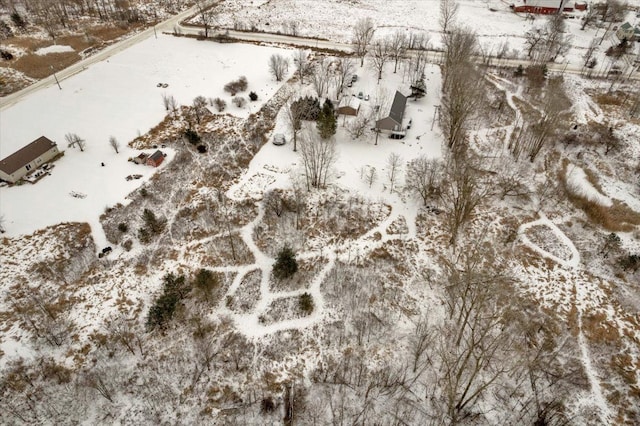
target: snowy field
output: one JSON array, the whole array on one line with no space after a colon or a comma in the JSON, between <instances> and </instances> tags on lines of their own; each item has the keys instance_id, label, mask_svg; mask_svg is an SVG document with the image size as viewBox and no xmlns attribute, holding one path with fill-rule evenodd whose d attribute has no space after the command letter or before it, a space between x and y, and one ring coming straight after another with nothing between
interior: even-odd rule
<instances>
[{"instance_id":1,"label":"snowy field","mask_svg":"<svg viewBox=\"0 0 640 426\"><path fill-rule=\"evenodd\" d=\"M129 141L146 132L161 121L166 113L162 100L162 94L173 95L180 104L190 104L197 95L227 99L229 113L243 117L258 109L279 87L267 72L267 59L280 49L240 44L219 44L161 35L158 39L150 38L102 63L97 64L62 82L62 91L54 85L40 91L21 102L3 111L0 123L0 157L4 158L38 137L43 135L56 142L66 153L55 165L51 175L34 184L0 188L0 215L4 216L7 235L12 236L29 233L47 226L66 221L89 221L98 247L107 242L97 219L107 206L126 202L125 196L150 177L154 171L151 167L136 165L126 160L139 153L125 146ZM249 89L258 92L259 102L249 103L242 109L235 107L223 90L223 85L245 74L249 83ZM85 152L66 146L65 137L66 133L76 133L87 141ZM108 142L111 135L120 142L121 152L117 155ZM144 179L127 181L125 177L131 174L142 174ZM83 194L85 198L70 197L71 191ZM157 88L158 83L168 83L168 88Z\"/></svg>"},{"instance_id":2,"label":"snowy field","mask_svg":"<svg viewBox=\"0 0 640 426\"><path fill-rule=\"evenodd\" d=\"M297 33L301 36L318 37L343 42L350 42L352 38L352 27L359 18L371 18L377 28L375 37L382 37L399 29L407 32L426 33L430 40L432 47L441 48L441 29L439 21L439 0L410 0L404 1L370 0L363 2L336 0L326 0L319 2L311 0L252 1L233 0L222 2L219 7L221 13L217 17L218 25L229 28L256 28L260 31L290 33L291 22L297 23ZM484 53L496 54L506 43L508 47L507 56L524 58L524 35L530 28L545 26L546 16L513 13L509 6L512 2L497 0L458 0L457 24L475 30ZM573 48L566 57L556 59L560 63L581 64L582 56L594 36L602 37L604 30L591 27L581 31L581 19L585 12L575 11L567 15L566 26L573 39ZM602 52L613 43L618 44L613 30L598 50ZM632 8L640 8L640 0L632 0L625 2ZM632 24L638 21L634 13L629 13L628 18Z\"/></svg>"}]
</instances>

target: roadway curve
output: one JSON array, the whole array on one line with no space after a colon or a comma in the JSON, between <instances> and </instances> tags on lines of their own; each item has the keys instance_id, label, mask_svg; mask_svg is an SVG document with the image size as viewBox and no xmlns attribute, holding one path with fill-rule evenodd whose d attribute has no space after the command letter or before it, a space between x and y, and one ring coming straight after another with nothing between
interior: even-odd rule
<instances>
[{"instance_id":1,"label":"roadway curve","mask_svg":"<svg viewBox=\"0 0 640 426\"><path fill-rule=\"evenodd\" d=\"M354 52L354 47L352 44L320 39L308 38L278 34L229 30L209 30L211 35L225 36L242 41L265 43L273 43L320 49L333 50L347 52ZM488 65L511 67L515 68L521 65L524 67L531 65L532 61L517 59L499 59L491 57ZM583 74L583 67L578 67L564 63L548 63L547 67L549 71L554 72L577 74ZM203 34L203 28L196 25L191 25L180 22L177 26L181 34L197 36ZM431 62L436 63L442 63L444 55L442 51L430 50L426 58ZM640 67L630 73L620 76L621 79L627 79L640 80ZM482 62L484 58L478 57L476 59L478 63Z\"/></svg>"},{"instance_id":2,"label":"roadway curve","mask_svg":"<svg viewBox=\"0 0 640 426\"><path fill-rule=\"evenodd\" d=\"M95 54L80 61L56 73L58 80L63 80L82 71L93 64L100 62L152 36L154 32L173 31L174 27L181 21L197 12L196 5L156 25L109 46ZM55 80L54 76L50 76L42 79L19 91L1 98L0 99L0 111L9 107L41 89L55 84Z\"/></svg>"},{"instance_id":3,"label":"roadway curve","mask_svg":"<svg viewBox=\"0 0 640 426\"><path fill-rule=\"evenodd\" d=\"M203 31L202 27L182 24L184 19L197 13L197 6L194 6L153 27L147 29L124 40L114 44L89 57L78 62L61 71L56 73L58 79L63 80L82 71L91 65L104 60L138 43L151 36L156 31L171 33L177 27L182 34L193 35L200 35ZM284 44L312 48L353 52L353 45L348 43L267 33L242 32L231 30L211 31L212 34L223 35L242 41ZM27 96L41 89L55 84L54 75L38 81L27 87L17 92L0 99L0 111L18 102ZM563 72L575 74L582 74L581 68L564 64L550 63L547 68L553 72ZM519 65L527 66L532 63L526 60L512 59L499 59L492 58L490 63L495 65L515 67ZM443 56L442 52L436 51L430 51L428 57L431 62L440 63ZM636 70L620 78L640 80L640 72ZM482 61L478 57L478 62Z\"/></svg>"}]
</instances>

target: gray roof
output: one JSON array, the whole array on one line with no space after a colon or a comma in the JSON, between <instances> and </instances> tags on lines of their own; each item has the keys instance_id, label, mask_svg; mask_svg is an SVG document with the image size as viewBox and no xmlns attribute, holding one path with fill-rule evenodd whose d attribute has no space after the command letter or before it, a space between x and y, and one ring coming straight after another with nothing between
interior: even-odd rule
<instances>
[{"instance_id":1,"label":"gray roof","mask_svg":"<svg viewBox=\"0 0 640 426\"><path fill-rule=\"evenodd\" d=\"M407 97L398 91L396 91L394 99L389 113L389 117L399 124L401 125L404 113L406 106Z\"/></svg>"},{"instance_id":2,"label":"gray roof","mask_svg":"<svg viewBox=\"0 0 640 426\"><path fill-rule=\"evenodd\" d=\"M0 170L9 175L13 174L16 171L25 166L51 149L56 146L56 143L43 136L42 136L19 150L0 161Z\"/></svg>"},{"instance_id":3,"label":"gray roof","mask_svg":"<svg viewBox=\"0 0 640 426\"><path fill-rule=\"evenodd\" d=\"M158 150L156 151L147 158L153 161L155 161L159 159L164 157L163 153L159 150Z\"/></svg>"}]
</instances>

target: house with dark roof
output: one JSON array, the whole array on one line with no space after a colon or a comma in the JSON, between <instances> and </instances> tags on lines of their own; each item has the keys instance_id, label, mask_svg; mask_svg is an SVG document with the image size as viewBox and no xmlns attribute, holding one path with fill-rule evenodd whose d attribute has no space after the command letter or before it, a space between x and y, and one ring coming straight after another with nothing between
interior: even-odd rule
<instances>
[{"instance_id":1,"label":"house with dark roof","mask_svg":"<svg viewBox=\"0 0 640 426\"><path fill-rule=\"evenodd\" d=\"M57 156L60 152L57 147L56 143L43 136L34 141L0 161L0 179L12 183L16 182L29 173Z\"/></svg>"},{"instance_id":2,"label":"house with dark roof","mask_svg":"<svg viewBox=\"0 0 640 426\"><path fill-rule=\"evenodd\" d=\"M398 91L396 91L394 99L388 116L376 121L375 128L376 130L401 131L404 114L406 107L407 97Z\"/></svg>"},{"instance_id":3,"label":"house with dark roof","mask_svg":"<svg viewBox=\"0 0 640 426\"><path fill-rule=\"evenodd\" d=\"M158 150L146 158L146 164L154 167L158 167L164 160L164 154L159 150Z\"/></svg>"}]
</instances>

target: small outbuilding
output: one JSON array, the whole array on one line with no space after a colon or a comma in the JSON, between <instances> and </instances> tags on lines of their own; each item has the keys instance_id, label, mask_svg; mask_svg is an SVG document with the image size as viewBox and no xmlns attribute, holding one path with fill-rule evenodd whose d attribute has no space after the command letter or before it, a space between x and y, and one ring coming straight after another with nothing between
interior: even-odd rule
<instances>
[{"instance_id":1,"label":"small outbuilding","mask_svg":"<svg viewBox=\"0 0 640 426\"><path fill-rule=\"evenodd\" d=\"M0 179L12 183L16 182L37 168L58 156L60 152L56 143L43 136L42 136L0 161Z\"/></svg>"},{"instance_id":2,"label":"small outbuilding","mask_svg":"<svg viewBox=\"0 0 640 426\"><path fill-rule=\"evenodd\" d=\"M158 167L164 160L164 154L159 150L158 150L154 152L154 153L147 157L146 164L154 167Z\"/></svg>"},{"instance_id":3,"label":"small outbuilding","mask_svg":"<svg viewBox=\"0 0 640 426\"><path fill-rule=\"evenodd\" d=\"M148 154L144 153L140 153L137 157L133 158L133 162L136 164L146 164L148 156Z\"/></svg>"},{"instance_id":4,"label":"small outbuilding","mask_svg":"<svg viewBox=\"0 0 640 426\"><path fill-rule=\"evenodd\" d=\"M342 115L357 116L359 112L360 108L360 100L353 96L343 96L338 105L337 112L338 115Z\"/></svg>"},{"instance_id":5,"label":"small outbuilding","mask_svg":"<svg viewBox=\"0 0 640 426\"><path fill-rule=\"evenodd\" d=\"M588 8L588 4L585 2L575 2L574 6L575 10L582 11L586 11Z\"/></svg>"}]
</instances>

